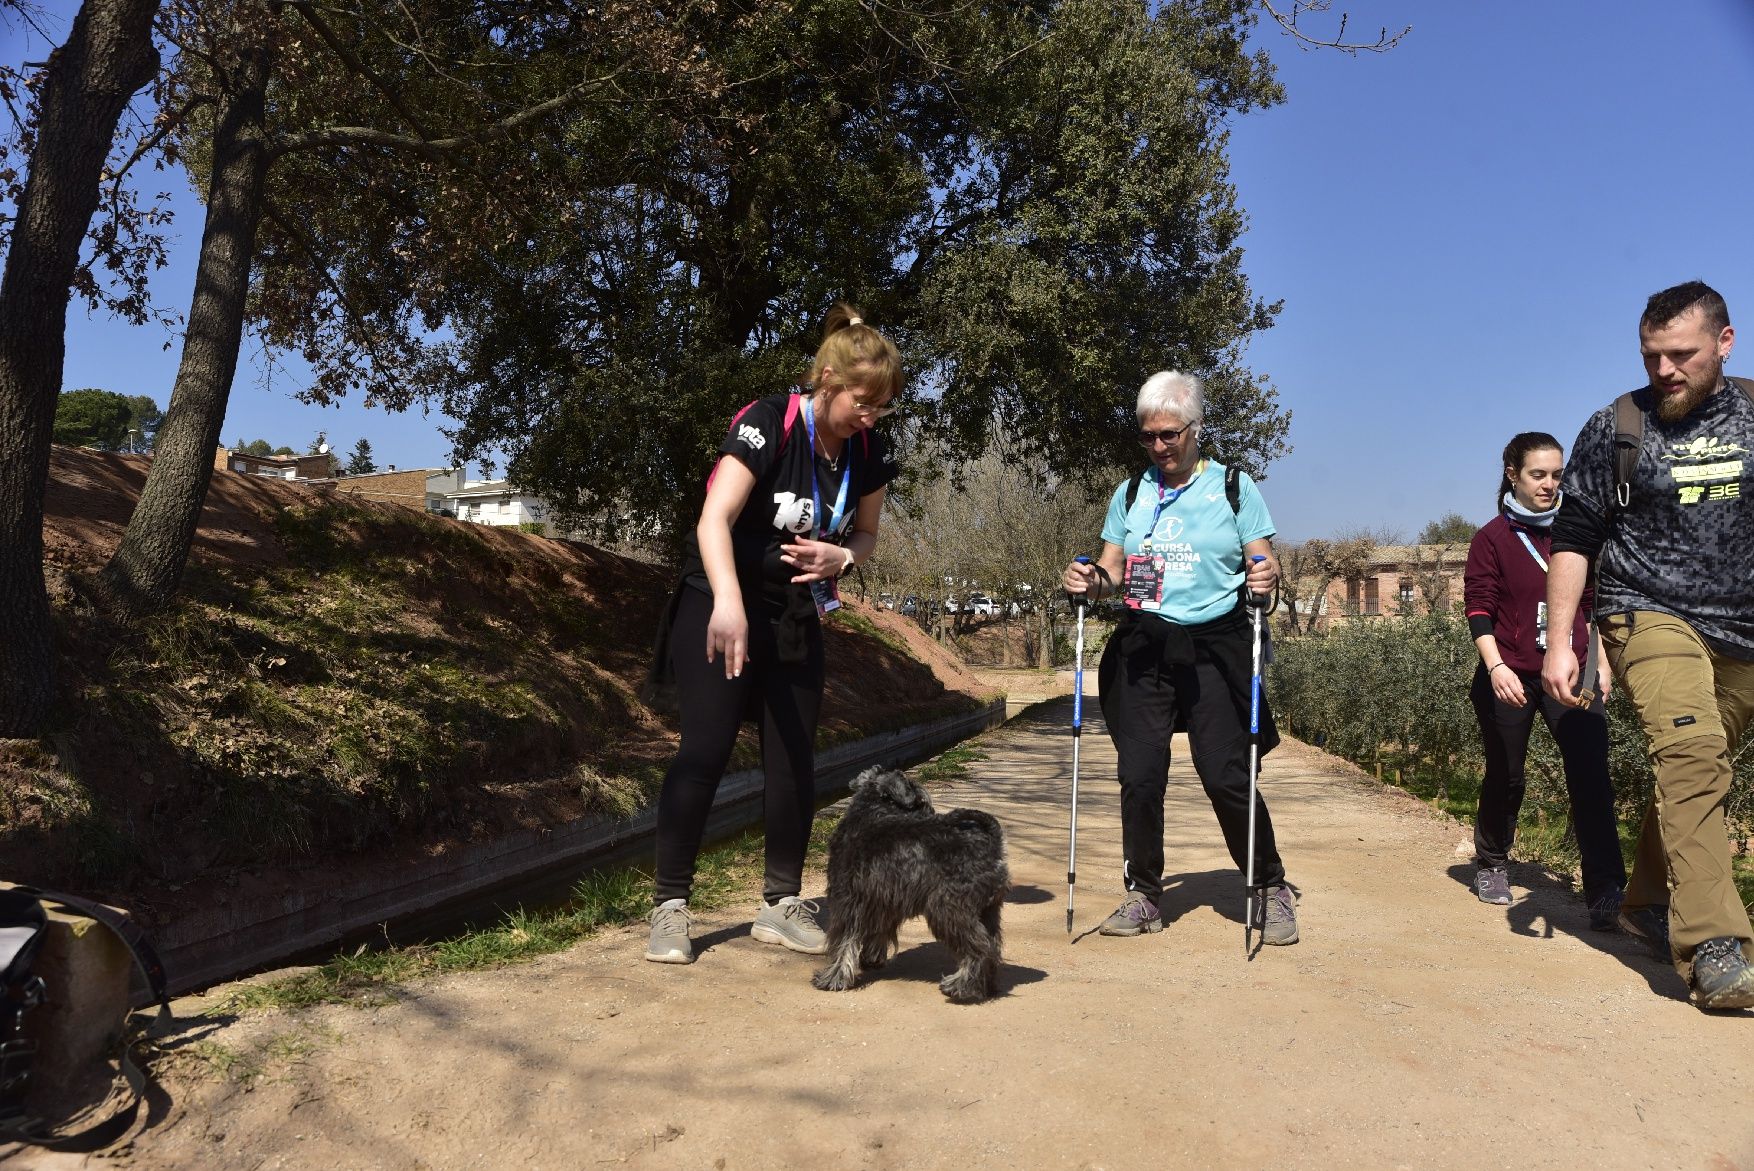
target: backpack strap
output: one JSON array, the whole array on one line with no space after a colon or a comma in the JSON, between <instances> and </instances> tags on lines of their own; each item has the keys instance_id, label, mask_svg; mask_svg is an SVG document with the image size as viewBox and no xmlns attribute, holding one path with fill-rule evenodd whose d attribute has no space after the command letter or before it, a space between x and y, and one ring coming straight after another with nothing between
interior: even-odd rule
<instances>
[{"instance_id":1,"label":"backpack strap","mask_svg":"<svg viewBox=\"0 0 1754 1171\"><path fill-rule=\"evenodd\" d=\"M1225 496L1234 516L1240 512L1240 470L1233 466L1227 466L1225 474ZM1125 498L1125 509L1130 511L1135 501L1143 478L1148 468L1133 475L1129 480Z\"/></svg>"},{"instance_id":2,"label":"backpack strap","mask_svg":"<svg viewBox=\"0 0 1754 1171\"><path fill-rule=\"evenodd\" d=\"M1727 376L1729 381L1742 390L1744 394L1748 397L1751 403L1754 403L1754 380Z\"/></svg>"},{"instance_id":3,"label":"backpack strap","mask_svg":"<svg viewBox=\"0 0 1754 1171\"><path fill-rule=\"evenodd\" d=\"M1615 479L1614 507L1616 511L1627 507L1630 500L1630 487L1642 444L1644 425L1644 414L1634 399L1634 392L1626 392L1614 401L1614 457Z\"/></svg>"},{"instance_id":4,"label":"backpack strap","mask_svg":"<svg viewBox=\"0 0 1754 1171\"><path fill-rule=\"evenodd\" d=\"M779 450L783 452L785 444L800 413L801 407L801 394L794 390L789 396L782 429ZM757 399L746 404L734 414L727 427L728 435L734 430L741 418L761 400ZM706 488L709 493L719 465L716 459L706 482Z\"/></svg>"}]
</instances>

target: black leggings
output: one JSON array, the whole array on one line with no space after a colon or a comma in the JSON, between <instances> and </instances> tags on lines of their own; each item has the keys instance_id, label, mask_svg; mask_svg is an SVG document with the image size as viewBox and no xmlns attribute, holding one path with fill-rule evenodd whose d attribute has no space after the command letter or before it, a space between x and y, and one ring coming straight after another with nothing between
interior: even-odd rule
<instances>
[{"instance_id":1,"label":"black leggings","mask_svg":"<svg viewBox=\"0 0 1754 1171\"><path fill-rule=\"evenodd\" d=\"M656 832L656 903L690 896L696 861L716 792L732 752L742 718L759 714L761 751L765 776L764 807L766 858L764 895L769 903L800 892L803 865L814 813L814 741L823 691L824 659L820 624L809 623L805 661L795 664L778 663L773 625L761 618L749 623L749 659L739 677L727 680L722 654L709 663L705 658L706 630L714 602L701 590L683 588L669 642L680 707L681 744L660 792Z\"/></svg>"},{"instance_id":2,"label":"black leggings","mask_svg":"<svg viewBox=\"0 0 1754 1171\"><path fill-rule=\"evenodd\" d=\"M1187 729L1194 768L1215 813L1230 856L1239 871L1248 871L1249 759L1250 734L1228 681L1203 649L1193 664L1173 665L1162 663L1158 642L1142 641L1129 653L1112 637L1100 668L1102 710L1117 754L1117 771L1120 784L1125 889L1140 892L1156 906L1162 901L1165 860L1164 824L1171 737L1178 722ZM1256 827L1253 874L1257 887L1285 882L1285 869L1277 849L1274 826L1258 787L1255 794Z\"/></svg>"},{"instance_id":3,"label":"black leggings","mask_svg":"<svg viewBox=\"0 0 1754 1171\"><path fill-rule=\"evenodd\" d=\"M1481 866L1505 866L1526 790L1525 761L1529 740L1537 713L1544 719L1560 751L1581 860L1585 900L1592 904L1611 890L1625 887L1626 873L1620 849L1608 760L1609 740L1604 707L1599 697L1588 710L1562 704L1544 692L1539 674L1517 671L1526 699L1521 707L1502 703L1492 689L1489 673L1482 662L1477 668L1470 694L1480 725L1486 765L1475 826L1475 857Z\"/></svg>"}]
</instances>

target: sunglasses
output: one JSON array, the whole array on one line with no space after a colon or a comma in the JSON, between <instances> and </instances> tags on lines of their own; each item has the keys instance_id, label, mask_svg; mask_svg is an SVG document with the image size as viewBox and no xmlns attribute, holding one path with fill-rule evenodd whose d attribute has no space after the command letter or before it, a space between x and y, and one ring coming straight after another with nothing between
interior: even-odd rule
<instances>
[{"instance_id":1,"label":"sunglasses","mask_svg":"<svg viewBox=\"0 0 1754 1171\"><path fill-rule=\"evenodd\" d=\"M1159 431L1142 430L1138 432L1137 438L1140 445L1148 448L1159 442L1167 445L1173 443L1195 425L1191 423L1180 428L1157 430Z\"/></svg>"}]
</instances>

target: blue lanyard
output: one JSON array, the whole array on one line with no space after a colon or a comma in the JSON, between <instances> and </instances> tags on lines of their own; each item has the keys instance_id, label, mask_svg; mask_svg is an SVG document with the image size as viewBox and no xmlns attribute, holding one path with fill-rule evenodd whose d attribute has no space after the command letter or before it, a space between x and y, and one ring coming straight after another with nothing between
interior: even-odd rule
<instances>
[{"instance_id":1,"label":"blue lanyard","mask_svg":"<svg viewBox=\"0 0 1754 1171\"><path fill-rule=\"evenodd\" d=\"M1515 530L1525 547L1544 573L1548 571L1548 563L1538 552L1526 532L1519 528Z\"/></svg>"},{"instance_id":2,"label":"blue lanyard","mask_svg":"<svg viewBox=\"0 0 1754 1171\"><path fill-rule=\"evenodd\" d=\"M850 486L850 453L843 448L843 453L847 458L830 522L825 528L821 525L822 505L816 466L816 436L812 398L805 395L803 403L803 415L807 431L811 442L810 463L812 481L813 517L817 519L818 538L833 534L838 528L845 510Z\"/></svg>"}]
</instances>

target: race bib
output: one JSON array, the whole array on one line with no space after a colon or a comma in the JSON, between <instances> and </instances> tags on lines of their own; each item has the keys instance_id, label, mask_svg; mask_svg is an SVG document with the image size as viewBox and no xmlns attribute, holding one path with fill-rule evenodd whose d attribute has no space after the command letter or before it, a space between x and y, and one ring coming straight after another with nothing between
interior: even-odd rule
<instances>
[{"instance_id":1,"label":"race bib","mask_svg":"<svg viewBox=\"0 0 1754 1171\"><path fill-rule=\"evenodd\" d=\"M1124 604L1130 608L1155 610L1160 607L1163 588L1165 558L1156 555L1134 554L1126 558L1123 581L1122 596Z\"/></svg>"},{"instance_id":2,"label":"race bib","mask_svg":"<svg viewBox=\"0 0 1754 1171\"><path fill-rule=\"evenodd\" d=\"M838 591L838 580L831 578L810 583L810 588L819 618L841 607Z\"/></svg>"}]
</instances>

